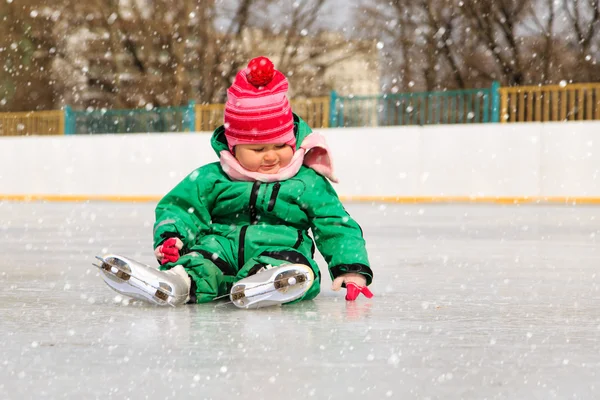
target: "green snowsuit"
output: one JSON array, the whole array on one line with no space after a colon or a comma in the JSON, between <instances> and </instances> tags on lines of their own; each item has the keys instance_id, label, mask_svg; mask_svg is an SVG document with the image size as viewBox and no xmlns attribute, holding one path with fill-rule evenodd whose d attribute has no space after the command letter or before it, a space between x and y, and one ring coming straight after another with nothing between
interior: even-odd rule
<instances>
[{"instance_id":1,"label":"green snowsuit","mask_svg":"<svg viewBox=\"0 0 600 400\"><path fill-rule=\"evenodd\" d=\"M178 264L183 266L192 279L191 302L204 303L229 293L232 283L255 272L265 264L275 266L291 262L309 265L315 271L315 283L300 300L315 298L320 290L320 273L314 258L315 245L308 233L310 227L318 248L328 264L332 279L347 272L355 272L364 275L369 285L373 281L361 228L347 213L330 183L312 169L303 165L295 176L286 180L272 183L240 181L232 181L217 162L198 168L186 177L159 202L156 208L156 222L154 226L154 248L170 237L179 237L184 244ZM228 149L223 125L213 132L211 143L217 154ZM306 123L294 114L295 132L298 147L311 131ZM164 264L161 269L171 269L175 264Z\"/></svg>"}]
</instances>

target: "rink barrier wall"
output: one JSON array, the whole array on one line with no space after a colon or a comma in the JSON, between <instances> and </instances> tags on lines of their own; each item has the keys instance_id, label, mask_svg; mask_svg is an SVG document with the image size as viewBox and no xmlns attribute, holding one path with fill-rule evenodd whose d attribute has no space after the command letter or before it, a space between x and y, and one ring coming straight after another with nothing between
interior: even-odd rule
<instances>
[{"instance_id":1,"label":"rink barrier wall","mask_svg":"<svg viewBox=\"0 0 600 400\"><path fill-rule=\"evenodd\" d=\"M534 203L600 204L600 141L598 137L600 122L572 122L568 123L481 124L409 127L355 128L320 129L329 142L340 183L335 188L343 200L361 202L416 203L444 202L513 204ZM15 201L100 201L155 202L189 173L201 165L218 160L211 146L209 133L187 134L170 133L143 135L82 135L43 137L0 137L0 199Z\"/></svg>"},{"instance_id":2,"label":"rink barrier wall","mask_svg":"<svg viewBox=\"0 0 600 400\"><path fill-rule=\"evenodd\" d=\"M511 205L520 204L550 204L583 205L600 204L600 197L496 197L457 197L404 197L382 196L339 196L343 203L391 203L402 204L443 203L485 203ZM162 196L108 196L86 195L4 195L0 194L0 201L29 202L95 202L156 203Z\"/></svg>"}]
</instances>

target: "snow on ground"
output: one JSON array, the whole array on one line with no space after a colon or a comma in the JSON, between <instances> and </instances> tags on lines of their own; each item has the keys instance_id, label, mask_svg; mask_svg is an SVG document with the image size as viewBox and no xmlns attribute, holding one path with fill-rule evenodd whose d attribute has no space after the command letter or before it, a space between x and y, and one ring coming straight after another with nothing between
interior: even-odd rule
<instances>
[{"instance_id":1,"label":"snow on ground","mask_svg":"<svg viewBox=\"0 0 600 400\"><path fill-rule=\"evenodd\" d=\"M281 308L245 311L224 303L168 308L158 308L121 299L104 284L92 263L94 255L109 252L120 253L153 265L151 242L153 204L87 203L0 203L0 399L49 398L108 398L218 399L231 398L268 399L407 399L411 398L516 399L596 399L600 393L600 301L597 239L600 235L598 207L574 206L405 205L349 204L346 209L362 224L375 274L374 299L347 303L341 293L331 292L328 276L323 283L321 295L314 301Z\"/></svg>"}]
</instances>

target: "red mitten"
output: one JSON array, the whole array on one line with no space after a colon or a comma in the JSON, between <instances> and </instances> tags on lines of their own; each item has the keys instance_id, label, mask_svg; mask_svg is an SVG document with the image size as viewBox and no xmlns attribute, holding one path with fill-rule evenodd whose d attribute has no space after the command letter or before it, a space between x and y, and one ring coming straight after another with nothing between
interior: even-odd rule
<instances>
[{"instance_id":1,"label":"red mitten","mask_svg":"<svg viewBox=\"0 0 600 400\"><path fill-rule=\"evenodd\" d=\"M361 292L366 298L372 298L373 295L369 288L365 286L360 286L355 283L351 282L346 284L347 293L345 299L348 301L355 301Z\"/></svg>"},{"instance_id":2,"label":"red mitten","mask_svg":"<svg viewBox=\"0 0 600 400\"><path fill-rule=\"evenodd\" d=\"M162 245L158 246L155 250L155 255L159 262L162 264L164 264L178 261L180 255L179 252L183 247L183 242L178 238L170 238L164 241Z\"/></svg>"},{"instance_id":3,"label":"red mitten","mask_svg":"<svg viewBox=\"0 0 600 400\"><path fill-rule=\"evenodd\" d=\"M346 285L347 293L345 297L347 301L355 301L361 292L366 298L372 298L373 296L372 292L366 287L366 279L364 276L357 273L346 273L335 278L332 285L332 289L335 291L339 291L344 283Z\"/></svg>"}]
</instances>

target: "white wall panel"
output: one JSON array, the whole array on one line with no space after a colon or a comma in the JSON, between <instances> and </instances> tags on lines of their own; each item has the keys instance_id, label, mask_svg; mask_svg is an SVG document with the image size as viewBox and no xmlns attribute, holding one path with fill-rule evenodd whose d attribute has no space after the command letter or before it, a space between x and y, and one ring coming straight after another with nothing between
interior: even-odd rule
<instances>
[{"instance_id":1,"label":"white wall panel","mask_svg":"<svg viewBox=\"0 0 600 400\"><path fill-rule=\"evenodd\" d=\"M600 122L555 123L444 125L421 127L354 128L320 130L327 138L332 151L340 184L335 186L341 196L429 197L589 197L600 198ZM162 196L191 170L205 163L216 161L217 157L210 146L210 133L185 134L155 134L42 137L0 137L0 195Z\"/></svg>"}]
</instances>

